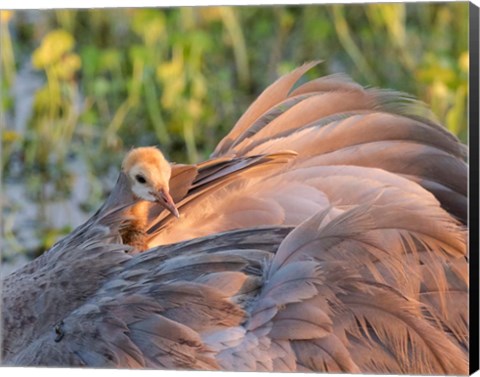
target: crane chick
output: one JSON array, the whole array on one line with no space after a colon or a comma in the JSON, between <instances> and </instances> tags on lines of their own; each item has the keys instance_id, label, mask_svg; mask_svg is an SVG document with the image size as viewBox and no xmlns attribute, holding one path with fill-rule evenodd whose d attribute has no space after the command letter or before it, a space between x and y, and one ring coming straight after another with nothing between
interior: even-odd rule
<instances>
[{"instance_id":1,"label":"crane chick","mask_svg":"<svg viewBox=\"0 0 480 377\"><path fill-rule=\"evenodd\" d=\"M122 164L122 171L128 177L133 195L140 201L131 207L129 215L133 218L129 223L121 232L122 239L124 243L132 246L138 251L143 251L149 248L146 239L146 228L148 224L150 206L149 202L157 203L178 218L179 213L169 192L169 182L171 174L171 168L169 163L158 148L152 147L139 147L131 150L125 157Z\"/></svg>"}]
</instances>

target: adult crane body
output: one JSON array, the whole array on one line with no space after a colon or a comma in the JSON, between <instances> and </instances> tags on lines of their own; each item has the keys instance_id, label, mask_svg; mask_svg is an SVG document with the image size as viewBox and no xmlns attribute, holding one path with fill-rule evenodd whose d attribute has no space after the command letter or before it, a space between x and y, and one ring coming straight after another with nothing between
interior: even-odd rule
<instances>
[{"instance_id":1,"label":"adult crane body","mask_svg":"<svg viewBox=\"0 0 480 377\"><path fill-rule=\"evenodd\" d=\"M340 75L328 76L297 85L300 77L315 64L311 62L282 77L264 91L216 148L210 160L196 165L172 165L164 203L134 191L129 169L123 169L113 192L99 211L87 222L39 258L3 280L3 360L4 364L264 371L317 371L466 374L468 370L468 264L466 244L467 173L466 148L446 130L425 115L422 106L397 93L363 88ZM137 217L135 232L141 235L141 241L125 242Z\"/></svg>"}]
</instances>

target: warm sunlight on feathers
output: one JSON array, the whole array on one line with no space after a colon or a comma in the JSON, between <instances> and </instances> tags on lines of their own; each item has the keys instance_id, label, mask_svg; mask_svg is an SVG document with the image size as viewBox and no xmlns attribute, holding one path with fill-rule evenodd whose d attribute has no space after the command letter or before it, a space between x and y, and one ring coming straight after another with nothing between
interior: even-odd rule
<instances>
[{"instance_id":1,"label":"warm sunlight on feathers","mask_svg":"<svg viewBox=\"0 0 480 377\"><path fill-rule=\"evenodd\" d=\"M316 64L311 62L278 79L261 94L217 147L210 160L193 165L170 165L156 148L137 148L126 156L117 184L101 209L92 218L36 260L6 278L3 283L4 363L17 365L34 365L251 371L437 374L468 374L468 308L467 181L466 147L427 114L424 106L397 92L365 89L342 76L333 75L298 84L303 74ZM131 207L132 192L137 202Z\"/></svg>"}]
</instances>

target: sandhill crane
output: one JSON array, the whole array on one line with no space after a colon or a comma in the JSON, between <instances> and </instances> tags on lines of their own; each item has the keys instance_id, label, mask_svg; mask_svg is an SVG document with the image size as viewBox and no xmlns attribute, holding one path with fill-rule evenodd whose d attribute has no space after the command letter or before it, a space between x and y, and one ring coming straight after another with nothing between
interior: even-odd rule
<instances>
[{"instance_id":1,"label":"sandhill crane","mask_svg":"<svg viewBox=\"0 0 480 377\"><path fill-rule=\"evenodd\" d=\"M422 106L397 93L363 88L341 75L323 77L298 85L299 78L316 63L307 64L280 78L261 94L217 147L210 160L196 165L169 165L158 150L147 148L131 151L124 160L117 184L107 200L92 218L37 259L4 279L3 286L3 364L31 365L232 370L241 371L323 371L405 373L466 374L468 370L468 264L466 244L466 148L444 128L422 114Z\"/></svg>"}]
</instances>

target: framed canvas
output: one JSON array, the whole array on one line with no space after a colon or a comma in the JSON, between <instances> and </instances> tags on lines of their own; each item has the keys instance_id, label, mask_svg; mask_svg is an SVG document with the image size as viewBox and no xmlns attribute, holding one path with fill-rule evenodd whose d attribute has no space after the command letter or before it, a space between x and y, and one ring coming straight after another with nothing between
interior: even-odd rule
<instances>
[{"instance_id":1,"label":"framed canvas","mask_svg":"<svg viewBox=\"0 0 480 377\"><path fill-rule=\"evenodd\" d=\"M0 15L2 235L1 240L1 366L7 371L22 367L47 367L254 372L302 372L367 374L464 375L478 371L478 67L478 6L467 2L237 5L131 7L28 9L2 9Z\"/></svg>"}]
</instances>

